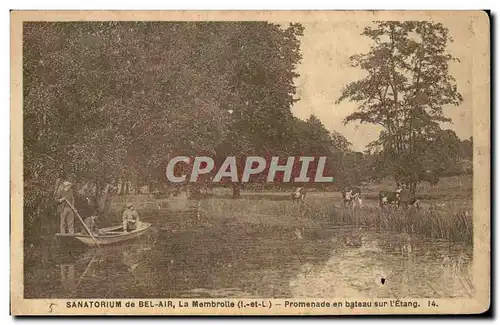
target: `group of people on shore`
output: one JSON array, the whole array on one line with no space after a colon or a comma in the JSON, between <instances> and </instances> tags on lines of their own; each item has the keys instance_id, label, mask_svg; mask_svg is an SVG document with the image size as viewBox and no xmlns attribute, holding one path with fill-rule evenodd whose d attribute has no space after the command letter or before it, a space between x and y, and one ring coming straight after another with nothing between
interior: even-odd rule
<instances>
[{"instance_id":1,"label":"group of people on shore","mask_svg":"<svg viewBox=\"0 0 500 325\"><path fill-rule=\"evenodd\" d=\"M68 181L64 181L61 186L57 189L55 196L55 200L57 204L57 214L60 219L60 234L75 234L75 216L76 210L74 210L75 200L75 196L72 189L72 183ZM136 211L134 203L128 203L122 215L123 232L130 232L138 228L140 222L138 212ZM98 223L99 217L95 214L85 218L84 221L85 227L94 234L100 234Z\"/></svg>"}]
</instances>

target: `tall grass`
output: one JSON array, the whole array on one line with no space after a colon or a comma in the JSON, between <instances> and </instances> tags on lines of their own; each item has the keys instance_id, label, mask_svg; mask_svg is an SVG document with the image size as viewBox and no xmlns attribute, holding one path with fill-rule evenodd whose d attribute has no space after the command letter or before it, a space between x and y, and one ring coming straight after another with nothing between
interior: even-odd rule
<instances>
[{"instance_id":1,"label":"tall grass","mask_svg":"<svg viewBox=\"0 0 500 325\"><path fill-rule=\"evenodd\" d=\"M456 209L452 207L441 209L434 207L416 209L411 207L407 211L397 208L387 208L382 210L377 207L366 207L353 209L339 208L327 201L312 201L305 203L293 203L289 201L255 200L249 199L228 199L214 198L203 201L200 208L206 218L232 218L241 222L271 224L293 227L325 227L332 226L353 225L375 229L411 233L426 237L471 243L473 236L473 225L472 216L465 210Z\"/></svg>"},{"instance_id":2,"label":"tall grass","mask_svg":"<svg viewBox=\"0 0 500 325\"><path fill-rule=\"evenodd\" d=\"M382 210L375 205L369 205L351 210L334 206L335 196L319 194L308 196L305 203L292 202L288 195L282 195L278 193L248 193L243 197L236 199L225 197L214 197L197 200L190 199L185 195L167 199L158 199L145 195L113 198L112 210L121 212L126 202L135 202L137 208L141 214L147 214L155 211L167 215L172 212L196 209L205 219L233 219L237 222L265 225L278 225L282 227L331 227L349 225L353 225L375 229L411 233L427 237L472 243L473 233L473 224L472 215L468 213L472 207L470 178L456 178L440 185L443 189L433 194L430 190L425 193L420 193L421 201L425 203L422 208L418 209L411 208L406 211L396 208L386 208ZM368 192L363 198L368 199L372 193ZM378 194L379 188L374 188L372 192ZM468 186L457 186L459 181ZM372 198L379 199L374 193ZM367 199L364 204L371 201Z\"/></svg>"},{"instance_id":3,"label":"tall grass","mask_svg":"<svg viewBox=\"0 0 500 325\"><path fill-rule=\"evenodd\" d=\"M432 207L419 209L411 208L405 211L401 209L394 208L383 210L376 208L364 208L356 210L336 209L332 221L338 221L343 224L354 224L382 230L387 230L417 234L426 237L444 239L463 242L472 243L473 233L473 220L466 210L459 211L445 210L440 210Z\"/></svg>"}]
</instances>

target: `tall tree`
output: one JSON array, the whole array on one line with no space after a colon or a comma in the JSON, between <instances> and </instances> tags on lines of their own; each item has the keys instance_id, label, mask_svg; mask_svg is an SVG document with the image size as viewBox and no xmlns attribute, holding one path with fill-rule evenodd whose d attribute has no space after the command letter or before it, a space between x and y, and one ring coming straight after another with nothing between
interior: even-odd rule
<instances>
[{"instance_id":1,"label":"tall tree","mask_svg":"<svg viewBox=\"0 0 500 325\"><path fill-rule=\"evenodd\" d=\"M375 26L365 28L361 35L369 37L374 43L369 52L352 56L351 60L354 66L366 71L367 76L346 86L337 102L345 100L356 101L359 105L357 111L345 118L345 123L356 121L381 125L384 129L379 138L370 145L382 151L387 163L391 165L394 175L414 191L418 182L421 171L427 168L419 157L419 144L425 142L440 130L440 122L452 121L443 114L443 105L459 105L462 101L462 97L458 91L455 80L449 73L449 62L455 60L446 50L446 45L453 40L448 36L448 29L441 24L428 21L411 21L407 22L389 21L378 21Z\"/></svg>"}]
</instances>

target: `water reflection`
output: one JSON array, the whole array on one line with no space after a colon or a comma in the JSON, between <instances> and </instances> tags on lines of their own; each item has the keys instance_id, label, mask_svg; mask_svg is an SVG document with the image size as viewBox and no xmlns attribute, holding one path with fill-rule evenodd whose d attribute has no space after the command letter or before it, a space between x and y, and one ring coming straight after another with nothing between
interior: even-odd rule
<instances>
[{"instance_id":1,"label":"water reflection","mask_svg":"<svg viewBox=\"0 0 500 325\"><path fill-rule=\"evenodd\" d=\"M64 290L68 292L72 292L76 286L75 275L75 265L73 264L65 265L67 264L62 264L60 265L61 275L61 285L64 289Z\"/></svg>"},{"instance_id":2,"label":"water reflection","mask_svg":"<svg viewBox=\"0 0 500 325\"><path fill-rule=\"evenodd\" d=\"M201 297L379 297L451 297L472 295L471 268L472 247L421 238L404 234L372 231L358 228L341 228L301 229L298 237L296 229L258 225L243 225L226 221L207 227L178 231L161 230L155 226L144 236L132 242L98 249L92 249L76 254L55 253L51 245L39 245L31 250L38 251L26 257L25 298L74 298Z\"/></svg>"},{"instance_id":3,"label":"water reflection","mask_svg":"<svg viewBox=\"0 0 500 325\"><path fill-rule=\"evenodd\" d=\"M311 267L305 266L297 276L289 282L293 297L332 297L373 298L408 297L422 298L427 297L461 297L473 295L473 288L471 278L471 264L472 248L440 241L431 241L407 235L362 231L351 232L339 229L341 233L334 237L335 242L343 248L336 251L322 267ZM358 245L351 245L352 241Z\"/></svg>"}]
</instances>

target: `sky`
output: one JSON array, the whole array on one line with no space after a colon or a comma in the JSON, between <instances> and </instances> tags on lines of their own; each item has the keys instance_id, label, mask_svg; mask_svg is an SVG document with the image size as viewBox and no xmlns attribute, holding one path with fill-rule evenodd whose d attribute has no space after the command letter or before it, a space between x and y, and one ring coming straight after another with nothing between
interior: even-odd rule
<instances>
[{"instance_id":1,"label":"sky","mask_svg":"<svg viewBox=\"0 0 500 325\"><path fill-rule=\"evenodd\" d=\"M346 20L340 21L332 21L300 22L305 27L304 34L301 38L301 50L303 58L296 71L301 75L295 81L297 89L297 96L301 99L291 108L294 115L302 119L306 119L312 114L316 115L329 130L334 130L344 135L352 144L352 148L357 151L363 151L366 145L378 137L381 127L367 124L351 123L344 127L343 119L356 110L356 103L344 101L339 104L335 104L341 93L342 88L348 83L361 79L364 74L362 70L351 67L349 57L354 54L367 52L371 44L369 37L360 35L363 29L372 23L365 21ZM455 41L448 45L448 52L458 58L461 62L451 62L449 68L451 75L455 77L459 91L462 95L464 100L460 106L444 106L445 116L451 118L453 122L443 124L442 128L454 130L461 139L469 138L472 134L472 79L474 27L471 20L464 18L454 18L449 16L442 21L443 25L449 29L449 34Z\"/></svg>"}]
</instances>

